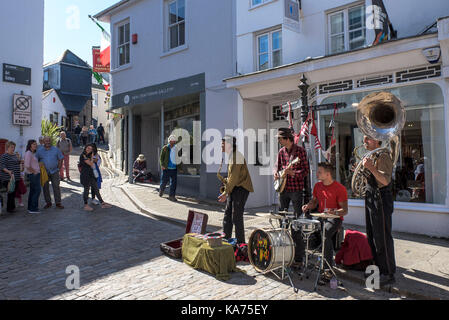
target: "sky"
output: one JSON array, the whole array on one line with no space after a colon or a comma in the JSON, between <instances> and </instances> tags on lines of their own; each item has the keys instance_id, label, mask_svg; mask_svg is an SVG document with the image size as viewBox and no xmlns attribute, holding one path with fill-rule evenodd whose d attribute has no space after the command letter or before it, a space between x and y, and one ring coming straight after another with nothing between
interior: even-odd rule
<instances>
[{"instance_id":1,"label":"sky","mask_svg":"<svg viewBox=\"0 0 449 320\"><path fill-rule=\"evenodd\" d=\"M45 0L44 35L44 64L58 59L67 48L90 65L92 65L92 46L100 46L101 36L101 29L87 16L96 14L120 1L118 0ZM101 23L100 24L109 32L109 24Z\"/></svg>"}]
</instances>

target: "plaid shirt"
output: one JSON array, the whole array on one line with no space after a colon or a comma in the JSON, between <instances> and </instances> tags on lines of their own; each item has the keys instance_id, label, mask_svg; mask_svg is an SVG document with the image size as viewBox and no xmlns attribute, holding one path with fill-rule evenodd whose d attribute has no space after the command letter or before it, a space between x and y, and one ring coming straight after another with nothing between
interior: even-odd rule
<instances>
[{"instance_id":1,"label":"plaid shirt","mask_svg":"<svg viewBox=\"0 0 449 320\"><path fill-rule=\"evenodd\" d=\"M290 152L288 152L286 147L281 148L278 154L277 163L275 166L275 172L285 169L291 161L292 161L299 156L300 162L292 166L291 168L295 173L294 177L287 175L287 179L285 188L283 192L293 192L302 191L304 188L304 180L305 176L309 174L309 166L307 158L307 154L304 148L297 145L294 143Z\"/></svg>"}]
</instances>

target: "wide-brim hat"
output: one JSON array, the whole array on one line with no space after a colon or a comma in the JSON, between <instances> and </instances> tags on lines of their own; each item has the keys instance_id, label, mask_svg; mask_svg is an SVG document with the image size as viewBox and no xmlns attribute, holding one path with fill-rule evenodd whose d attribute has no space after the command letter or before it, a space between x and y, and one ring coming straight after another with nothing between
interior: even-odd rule
<instances>
[{"instance_id":1,"label":"wide-brim hat","mask_svg":"<svg viewBox=\"0 0 449 320\"><path fill-rule=\"evenodd\" d=\"M177 139L175 135L170 135L168 139L168 142L174 141L172 142L177 142Z\"/></svg>"},{"instance_id":2,"label":"wide-brim hat","mask_svg":"<svg viewBox=\"0 0 449 320\"><path fill-rule=\"evenodd\" d=\"M278 128L278 132L275 136L276 138L280 137L285 138L293 138L293 135L291 129L287 128L280 128L279 130Z\"/></svg>"},{"instance_id":3,"label":"wide-brim hat","mask_svg":"<svg viewBox=\"0 0 449 320\"><path fill-rule=\"evenodd\" d=\"M143 161L145 161L146 160L144 155L143 154L139 154L138 159L138 160Z\"/></svg>"},{"instance_id":4,"label":"wide-brim hat","mask_svg":"<svg viewBox=\"0 0 449 320\"><path fill-rule=\"evenodd\" d=\"M232 145L235 144L236 140L236 138L232 136L228 135L224 135L226 136L223 136L222 141L226 142L227 143Z\"/></svg>"}]
</instances>

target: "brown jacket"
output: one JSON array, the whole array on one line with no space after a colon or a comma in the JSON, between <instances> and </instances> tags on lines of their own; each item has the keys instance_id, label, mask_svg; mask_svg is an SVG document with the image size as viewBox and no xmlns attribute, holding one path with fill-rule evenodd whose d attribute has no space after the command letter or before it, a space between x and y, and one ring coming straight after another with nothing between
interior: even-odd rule
<instances>
[{"instance_id":1,"label":"brown jacket","mask_svg":"<svg viewBox=\"0 0 449 320\"><path fill-rule=\"evenodd\" d=\"M224 184L225 188L225 194L230 195L235 187L242 187L250 192L254 192L254 191L251 179L244 156L240 152L236 151L234 157L234 153L231 154L229 158L228 169L228 176L225 180Z\"/></svg>"}]
</instances>

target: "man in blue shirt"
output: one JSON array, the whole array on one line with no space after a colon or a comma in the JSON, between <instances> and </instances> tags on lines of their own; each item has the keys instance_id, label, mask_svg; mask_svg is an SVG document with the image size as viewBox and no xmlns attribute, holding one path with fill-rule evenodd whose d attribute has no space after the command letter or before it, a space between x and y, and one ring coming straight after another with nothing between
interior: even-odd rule
<instances>
[{"instance_id":1,"label":"man in blue shirt","mask_svg":"<svg viewBox=\"0 0 449 320\"><path fill-rule=\"evenodd\" d=\"M162 197L167 184L170 179L170 187L169 200L177 201L175 196L177 183L177 177L176 154L177 152L175 144L177 143L177 138L172 134L168 139L168 144L163 147L161 152L160 161L160 165L162 170L162 174L159 192L159 196Z\"/></svg>"},{"instance_id":2,"label":"man in blue shirt","mask_svg":"<svg viewBox=\"0 0 449 320\"><path fill-rule=\"evenodd\" d=\"M46 203L44 209L48 209L52 206L50 193L49 186L50 180L52 185L56 206L57 208L62 209L64 208L61 203L61 197L59 171L62 165L64 157L60 150L56 147L52 146L50 137L44 137L43 141L45 145L36 151L36 156L39 162L44 164L48 177L48 181L44 184L43 189L44 196Z\"/></svg>"}]
</instances>

